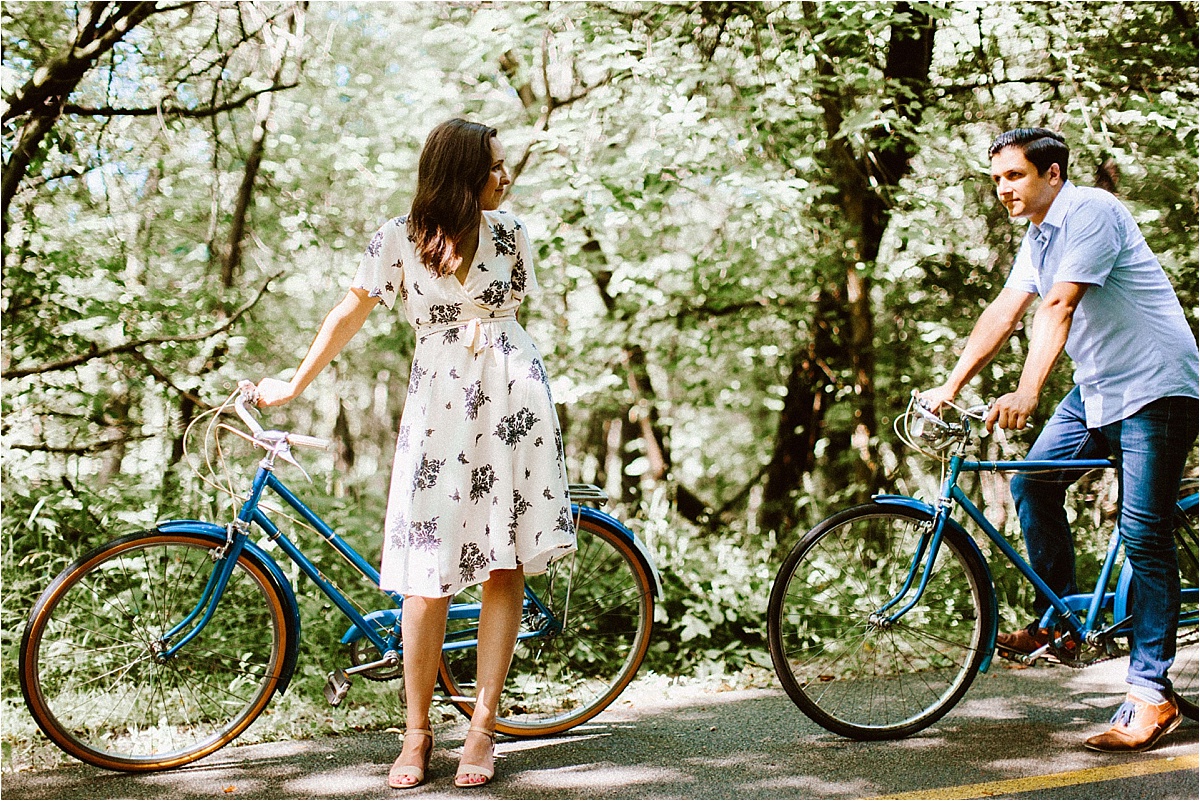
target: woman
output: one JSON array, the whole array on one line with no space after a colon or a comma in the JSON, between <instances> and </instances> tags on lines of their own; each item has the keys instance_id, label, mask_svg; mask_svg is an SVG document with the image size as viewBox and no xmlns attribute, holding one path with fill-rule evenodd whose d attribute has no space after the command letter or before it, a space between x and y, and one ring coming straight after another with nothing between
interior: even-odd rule
<instances>
[{"instance_id":1,"label":"woman","mask_svg":"<svg viewBox=\"0 0 1200 801\"><path fill-rule=\"evenodd\" d=\"M406 402L400 422L385 525L380 587L404 594L402 625L406 727L402 750L388 776L389 787L410 789L423 783L434 743L429 718L450 597L465 587L482 583L476 703L454 783L461 787L482 786L494 776L495 724L499 695L509 669L521 617L524 573L544 572L549 562L575 549L560 430L539 352L515 316L521 301L536 285L527 230L515 217L498 209L509 181L501 145L493 128L454 118L431 131L420 156L416 194L409 214L389 221L371 239L346 297L329 313L291 382L263 378L259 385L260 405L279 405L297 397L361 327L379 301L391 309L398 298L417 336Z\"/></svg>"}]
</instances>

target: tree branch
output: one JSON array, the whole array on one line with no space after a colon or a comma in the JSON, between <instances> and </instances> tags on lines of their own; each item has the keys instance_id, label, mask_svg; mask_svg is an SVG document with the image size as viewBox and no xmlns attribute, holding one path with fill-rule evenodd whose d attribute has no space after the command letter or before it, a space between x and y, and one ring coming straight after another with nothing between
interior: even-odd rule
<instances>
[{"instance_id":1,"label":"tree branch","mask_svg":"<svg viewBox=\"0 0 1200 801\"><path fill-rule=\"evenodd\" d=\"M97 453L128 442L145 440L152 437L149 435L129 435L78 446L53 446L43 443L6 443L6 448L31 452L40 452L71 455L83 455Z\"/></svg>"},{"instance_id":2,"label":"tree branch","mask_svg":"<svg viewBox=\"0 0 1200 801\"><path fill-rule=\"evenodd\" d=\"M246 106L250 101L264 94L294 88L299 84L294 82L285 84L274 84L267 88L249 93L239 98L214 106L194 109L172 106L136 108L88 107L71 104L64 105L62 113L80 116L114 117L119 116L171 116L189 118L205 118Z\"/></svg>"},{"instance_id":3,"label":"tree branch","mask_svg":"<svg viewBox=\"0 0 1200 801\"><path fill-rule=\"evenodd\" d=\"M5 123L28 113L28 118L22 126L18 144L13 148L0 179L0 229L7 231L9 206L39 149L42 141L59 119L67 99L99 58L114 47L131 30L153 14L162 13L155 2L122 3L94 2L87 5L80 15L80 25L66 51L35 69L31 78L20 88L5 98L6 107L0 117ZM101 21L106 11L112 12Z\"/></svg>"},{"instance_id":4,"label":"tree branch","mask_svg":"<svg viewBox=\"0 0 1200 801\"><path fill-rule=\"evenodd\" d=\"M8 105L0 117L5 122L44 105L57 95L66 96L75 88L81 78L98 58L109 50L133 28L152 15L160 12L154 2L120 3L111 15L97 25L96 20L109 4L102 2L90 3L84 18L86 27L78 33L65 52L38 68L27 82L5 99Z\"/></svg>"},{"instance_id":5,"label":"tree branch","mask_svg":"<svg viewBox=\"0 0 1200 801\"><path fill-rule=\"evenodd\" d=\"M180 387L165 374L155 366L151 360L138 350L131 351L131 355L153 378L166 386L181 396L186 398L201 409L207 409L211 406L202 400L199 396Z\"/></svg>"},{"instance_id":6,"label":"tree branch","mask_svg":"<svg viewBox=\"0 0 1200 801\"><path fill-rule=\"evenodd\" d=\"M227 321L208 331L192 334L161 337L151 337L106 348L99 348L93 343L89 352L56 362L29 367L19 367L9 371L5 376L9 379L70 369L93 360L119 354L135 352L147 346L171 343L201 341L212 337L229 329L264 296L271 281L280 276L283 272L279 272L267 278L254 298L235 311Z\"/></svg>"}]
</instances>

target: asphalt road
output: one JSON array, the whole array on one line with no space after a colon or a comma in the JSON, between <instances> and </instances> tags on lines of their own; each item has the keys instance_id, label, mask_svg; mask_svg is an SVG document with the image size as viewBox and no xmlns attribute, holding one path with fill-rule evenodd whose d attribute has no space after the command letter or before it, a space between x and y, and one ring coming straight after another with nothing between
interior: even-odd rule
<instances>
[{"instance_id":1,"label":"asphalt road","mask_svg":"<svg viewBox=\"0 0 1200 801\"><path fill-rule=\"evenodd\" d=\"M152 775L115 774L77 764L47 770L0 773L0 791L5 799L71 799L154 798L204 799L523 798L529 799L626 798L981 798L1195 799L1200 796L1197 723L1188 720L1151 753L1117 756L1090 752L1079 746L1083 738L1102 729L1121 696L1124 661L1077 671L1055 666L1016 670L1000 664L978 678L961 704L939 723L907 741L859 744L831 735L805 718L778 688L725 690L714 684L677 685L662 677L642 677L601 717L558 738L522 741L500 738L497 780L481 790L456 790L451 782L466 725L461 719L436 726L438 743L427 784L418 790L392 791L385 787L386 772L398 749L396 734L379 732L310 741L231 746L189 767Z\"/></svg>"}]
</instances>

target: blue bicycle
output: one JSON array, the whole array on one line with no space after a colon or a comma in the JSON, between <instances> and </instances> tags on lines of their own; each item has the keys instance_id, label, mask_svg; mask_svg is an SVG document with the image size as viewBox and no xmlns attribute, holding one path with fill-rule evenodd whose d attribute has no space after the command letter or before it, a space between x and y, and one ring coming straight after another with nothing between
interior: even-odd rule
<instances>
[{"instance_id":1,"label":"blue bicycle","mask_svg":"<svg viewBox=\"0 0 1200 801\"><path fill-rule=\"evenodd\" d=\"M958 422L944 421L913 402L896 424L901 437L923 451L950 451L941 492L933 505L908 496L885 495L828 517L805 535L785 558L773 584L768 613L768 636L774 669L790 697L809 718L833 733L858 740L898 739L918 732L941 718L963 697L977 673L989 669L998 626L997 599L989 567L979 547L952 513L956 505L1027 580L1047 595L1053 604L1039 623L1053 633L1049 644L1022 661L1051 657L1074 668L1127 655L1131 607L1129 562L1118 567L1122 535L1114 528L1093 592L1057 597L960 488L962 474L990 471L1023 472L1112 469L1108 460L1036 461L972 461L964 456L988 407L961 410ZM1197 494L1192 480L1178 502L1175 531L1182 588L1176 659L1171 674L1181 712L1196 719L1198 688Z\"/></svg>"},{"instance_id":2,"label":"blue bicycle","mask_svg":"<svg viewBox=\"0 0 1200 801\"><path fill-rule=\"evenodd\" d=\"M31 610L20 649L20 679L25 702L41 730L66 753L100 768L127 771L154 771L186 765L228 744L249 727L276 694L285 692L296 668L301 632L300 614L293 588L267 549L284 554L325 594L350 625L340 640L348 646L350 664L331 671L324 692L331 704L341 703L354 677L383 681L401 678L401 596L382 592L379 609L361 609L323 574L272 518L285 517L315 531L378 593L378 572L278 478L276 468L280 461L297 465L292 447L327 447L328 442L302 435L263 430L248 409L249 395L239 391L213 412L207 430L219 453L219 432L232 433L267 451L229 524L175 519L107 543L75 561L48 586ZM662 588L649 551L631 531L610 515L584 504L604 503L605 493L592 485L571 485L579 550L553 564L546 574L527 577L522 626L497 725L497 731L518 737L556 734L587 721L608 706L633 679L649 646L655 598ZM474 652L480 607L475 588L453 599L439 676L447 700L469 716L474 707ZM300 518L268 509L264 496L268 489ZM250 432L218 421L232 408Z\"/></svg>"}]
</instances>

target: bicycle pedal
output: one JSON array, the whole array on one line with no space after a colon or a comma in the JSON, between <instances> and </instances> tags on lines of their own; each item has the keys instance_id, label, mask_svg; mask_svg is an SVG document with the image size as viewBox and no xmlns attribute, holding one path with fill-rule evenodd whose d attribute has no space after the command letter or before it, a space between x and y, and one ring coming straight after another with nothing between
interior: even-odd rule
<instances>
[{"instance_id":1,"label":"bicycle pedal","mask_svg":"<svg viewBox=\"0 0 1200 801\"><path fill-rule=\"evenodd\" d=\"M330 705L335 707L339 705L345 697L351 687L352 681L350 677L346 675L343 669L339 668L329 674L324 689L324 695L327 701Z\"/></svg>"},{"instance_id":2,"label":"bicycle pedal","mask_svg":"<svg viewBox=\"0 0 1200 801\"><path fill-rule=\"evenodd\" d=\"M1058 660L1054 658L1049 654L1043 654L1030 660L1031 655L1005 649L997 646L995 651L996 655L1003 659L1026 666L1030 666L1040 661L1050 665L1061 664Z\"/></svg>"}]
</instances>

